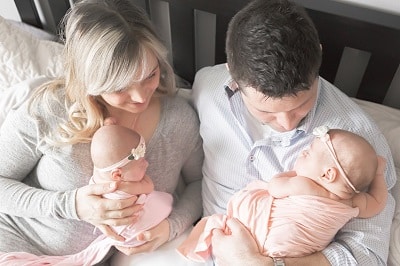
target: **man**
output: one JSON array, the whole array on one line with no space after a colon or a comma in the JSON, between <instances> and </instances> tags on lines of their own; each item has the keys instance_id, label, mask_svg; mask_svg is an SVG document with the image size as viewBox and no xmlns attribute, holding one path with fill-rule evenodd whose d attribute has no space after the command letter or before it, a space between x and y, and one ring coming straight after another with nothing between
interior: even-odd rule
<instances>
[{"instance_id":1,"label":"man","mask_svg":"<svg viewBox=\"0 0 400 266\"><path fill-rule=\"evenodd\" d=\"M378 128L353 101L331 84L318 75L322 54L318 34L311 20L302 8L286 0L254 0L235 15L228 28L226 44L227 64L204 68L197 73L193 87L193 102L198 111L201 122L200 132L203 139L205 158L203 169L203 204L205 217L214 213L224 213L228 201L231 196L250 182L257 179L268 181L271 176L286 169L291 169L298 153L311 143L313 129L324 124L330 128L341 128L361 135L371 143L377 152L387 160L386 179L388 190L392 187L396 180L393 161L386 140ZM340 231L333 242L324 250L305 257L297 258L275 258L263 257L245 227L237 221L232 219L227 223L232 233L227 235L215 229L212 243L214 260L217 264L226 265L385 265L388 254L390 227L394 211L394 199L389 195L387 205L381 213L371 219L353 219Z\"/></svg>"}]
</instances>

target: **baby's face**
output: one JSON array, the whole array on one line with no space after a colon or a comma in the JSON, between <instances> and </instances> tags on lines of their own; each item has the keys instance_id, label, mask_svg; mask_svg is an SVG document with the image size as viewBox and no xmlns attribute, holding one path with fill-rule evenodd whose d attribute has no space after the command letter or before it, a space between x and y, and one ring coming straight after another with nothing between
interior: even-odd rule
<instances>
[{"instance_id":1,"label":"baby's face","mask_svg":"<svg viewBox=\"0 0 400 266\"><path fill-rule=\"evenodd\" d=\"M138 160L133 160L128 163L124 168L123 166L123 171L122 180L127 181L140 181L144 176L146 172L147 168L149 164L146 159L143 157Z\"/></svg>"},{"instance_id":2,"label":"baby's face","mask_svg":"<svg viewBox=\"0 0 400 266\"><path fill-rule=\"evenodd\" d=\"M296 171L297 175L308 177L313 179L323 174L323 168L326 163L326 155L327 149L325 145L322 141L317 138L315 138L308 149L303 150L298 156L294 165L294 171Z\"/></svg>"}]
</instances>

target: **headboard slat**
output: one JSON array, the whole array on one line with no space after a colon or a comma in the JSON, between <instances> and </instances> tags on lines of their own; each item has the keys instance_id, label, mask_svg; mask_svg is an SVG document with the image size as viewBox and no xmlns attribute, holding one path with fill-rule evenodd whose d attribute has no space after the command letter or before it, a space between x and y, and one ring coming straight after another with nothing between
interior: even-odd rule
<instances>
[{"instance_id":1,"label":"headboard slat","mask_svg":"<svg viewBox=\"0 0 400 266\"><path fill-rule=\"evenodd\" d=\"M195 72L194 31L193 22L194 18L193 9L189 6L176 3L171 0L169 6L171 29L172 44L173 58L173 66L175 71L177 75L192 83Z\"/></svg>"},{"instance_id":2,"label":"headboard slat","mask_svg":"<svg viewBox=\"0 0 400 266\"><path fill-rule=\"evenodd\" d=\"M195 9L194 12L194 19L195 41L195 71L196 71L205 66L215 65L215 61L216 25L216 15L212 13L207 12Z\"/></svg>"},{"instance_id":3,"label":"headboard slat","mask_svg":"<svg viewBox=\"0 0 400 266\"><path fill-rule=\"evenodd\" d=\"M354 98L357 94L371 55L369 52L364 51L348 47L345 47L343 51L342 57L335 77L334 84L349 96Z\"/></svg>"},{"instance_id":4,"label":"headboard slat","mask_svg":"<svg viewBox=\"0 0 400 266\"><path fill-rule=\"evenodd\" d=\"M394 77L385 97L383 103L385 105L393 107L400 109L400 66L399 66Z\"/></svg>"},{"instance_id":5,"label":"headboard slat","mask_svg":"<svg viewBox=\"0 0 400 266\"><path fill-rule=\"evenodd\" d=\"M172 53L173 55L172 46L172 42L170 22L170 17L169 6L168 2L162 1L154 1L150 0L148 3L149 10L151 19L155 27L156 28L161 39L163 39L165 45L169 51L169 63L172 64L173 62Z\"/></svg>"}]
</instances>

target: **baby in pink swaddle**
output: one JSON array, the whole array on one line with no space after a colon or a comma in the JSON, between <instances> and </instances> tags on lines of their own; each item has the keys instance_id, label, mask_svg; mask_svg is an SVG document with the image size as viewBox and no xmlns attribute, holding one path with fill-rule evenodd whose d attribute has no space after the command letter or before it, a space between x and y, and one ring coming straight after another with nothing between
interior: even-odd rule
<instances>
[{"instance_id":1,"label":"baby in pink swaddle","mask_svg":"<svg viewBox=\"0 0 400 266\"><path fill-rule=\"evenodd\" d=\"M111 181L121 181L136 182L132 185L141 186L135 190L142 192L135 203L143 204L143 209L137 222L134 225L113 227L114 231L125 238L124 242L118 242L119 246L133 247L145 243L137 239L137 235L141 232L151 228L158 224L168 216L172 209L172 195L164 192L154 191L154 186L152 180L146 174L148 163L145 158L145 153L146 147L144 139L140 134L133 130L119 125L107 125L98 129L94 135L91 144L91 155L94 166L93 176L90 181L93 183L108 183ZM130 197L133 196L124 191L119 190L102 196L117 199Z\"/></svg>"},{"instance_id":2,"label":"baby in pink swaddle","mask_svg":"<svg viewBox=\"0 0 400 266\"><path fill-rule=\"evenodd\" d=\"M327 246L341 227L354 217L367 218L376 215L384 208L387 197L387 190L383 173L385 166L385 160L377 155L371 145L363 138L348 131L336 129L330 130L325 126L314 129L316 137L309 149L302 151L296 161L292 171L281 173L275 176L268 182L258 180L251 183L245 188L234 195L227 205L227 215L217 214L203 218L194 228L188 238L178 247L177 251L184 256L195 261L205 261L211 254L211 241L213 228L223 229L228 235L230 230L226 226L226 219L232 217L236 218L247 227L256 241L260 252L266 256L275 257L297 257L319 251Z\"/></svg>"}]
</instances>

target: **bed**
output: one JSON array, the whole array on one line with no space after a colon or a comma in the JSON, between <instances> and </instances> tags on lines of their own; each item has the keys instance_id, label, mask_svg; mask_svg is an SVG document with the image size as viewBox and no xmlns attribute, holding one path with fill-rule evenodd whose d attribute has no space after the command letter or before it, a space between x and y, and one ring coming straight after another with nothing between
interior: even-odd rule
<instances>
[{"instance_id":1,"label":"bed","mask_svg":"<svg viewBox=\"0 0 400 266\"><path fill-rule=\"evenodd\" d=\"M400 48L400 7L397 13L381 9L375 9L342 1L323 0L319 1L295 0L304 5L318 28L323 49L323 61L320 72L321 76L333 83L356 101L377 123L389 142L395 163L398 178L400 175ZM146 9L170 52L170 61L176 71L178 87L189 89L180 93L190 94L190 86L198 69L207 66L225 62L224 43L227 24L234 13L246 4L249 0L232 0L228 2L223 0L131 0ZM57 42L51 29L45 27L44 19L37 14L40 8L31 1L31 5L21 4L28 1L15 1L22 20L21 24L0 17L0 124L10 109L26 98L28 92L22 89L30 79L45 76L57 76L62 71L61 54L62 44ZM397 205L393 221L388 265L400 265L400 206ZM50 13L47 18L47 24L57 25L62 15L73 1L53 1L47 8ZM391 190L396 200L400 204L400 182Z\"/></svg>"}]
</instances>

